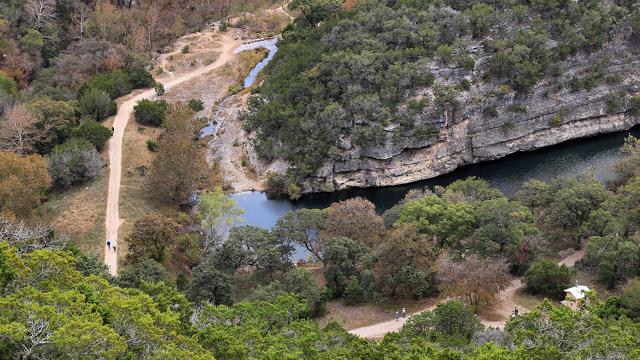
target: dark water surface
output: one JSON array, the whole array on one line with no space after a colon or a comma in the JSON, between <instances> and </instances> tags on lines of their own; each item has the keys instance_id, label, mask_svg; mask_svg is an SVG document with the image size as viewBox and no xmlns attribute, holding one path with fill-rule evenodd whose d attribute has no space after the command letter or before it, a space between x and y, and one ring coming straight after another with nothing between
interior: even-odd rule
<instances>
[{"instance_id":1,"label":"dark water surface","mask_svg":"<svg viewBox=\"0 0 640 360\"><path fill-rule=\"evenodd\" d=\"M514 196L524 181L535 179L547 181L556 178L573 177L591 169L595 172L598 179L605 182L613 179L612 165L621 157L620 149L626 136L630 134L640 137L640 128L635 128L630 131L610 134L572 141L530 152L516 153L499 160L466 166L446 175L405 185L349 190L305 196L298 201L267 199L265 194L260 192L251 192L237 193L232 196L244 211L242 224L270 228L275 225L277 219L288 211L303 208L326 208L334 202L358 196L368 199L375 204L378 212L382 213L400 201L410 189L430 187L437 185L445 186L456 180L474 176L487 180L491 185L510 197ZM303 249L297 249L294 260L306 259L307 255Z\"/></svg>"}]
</instances>

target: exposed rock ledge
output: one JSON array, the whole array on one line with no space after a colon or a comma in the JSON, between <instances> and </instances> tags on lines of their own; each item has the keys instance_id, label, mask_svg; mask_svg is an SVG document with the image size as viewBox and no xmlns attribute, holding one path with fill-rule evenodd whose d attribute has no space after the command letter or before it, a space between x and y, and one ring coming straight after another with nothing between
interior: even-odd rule
<instances>
[{"instance_id":1,"label":"exposed rock ledge","mask_svg":"<svg viewBox=\"0 0 640 360\"><path fill-rule=\"evenodd\" d=\"M312 192L337 190L360 187L369 187L399 185L436 177L450 172L461 166L498 159L513 153L538 149L574 139L627 130L640 123L640 117L632 116L626 113L580 119L527 133L522 136L499 142L480 145L482 136L469 133L469 119L454 125L441 135L439 141L430 147L405 150L400 154L387 160L379 160L370 158L362 159L358 170L337 172L327 166L319 172L321 176L305 184L305 192Z\"/></svg>"}]
</instances>

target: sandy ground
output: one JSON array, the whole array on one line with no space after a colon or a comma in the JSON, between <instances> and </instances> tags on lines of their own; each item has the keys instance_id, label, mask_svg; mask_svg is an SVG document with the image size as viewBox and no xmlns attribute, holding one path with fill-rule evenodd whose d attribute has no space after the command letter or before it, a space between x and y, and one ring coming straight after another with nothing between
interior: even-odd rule
<instances>
[{"instance_id":1,"label":"sandy ground","mask_svg":"<svg viewBox=\"0 0 640 360\"><path fill-rule=\"evenodd\" d=\"M117 255L112 246L117 246L118 238L118 229L122 221L119 217L119 200L121 180L123 134L134 107L138 100L155 97L155 90L149 89L129 97L119 105L118 111L114 119L114 134L108 144L109 164L109 181L106 216L106 239L111 243L109 248L105 243L105 262L108 266L112 274L116 275L118 270ZM231 31L220 35L219 48L220 55L213 63L173 77L159 80L167 90L184 82L194 79L222 66L234 56L234 49L241 44Z\"/></svg>"},{"instance_id":2,"label":"sandy ground","mask_svg":"<svg viewBox=\"0 0 640 360\"><path fill-rule=\"evenodd\" d=\"M495 320L481 319L482 323L487 327L502 328L511 315L512 311L517 305L515 299L516 292L523 288L523 284L520 278L516 278L511 281L511 285L496 296L496 305L493 309L492 313L498 315L501 319ZM409 317L396 320L394 319L354 329L349 331L352 334L366 338L381 338L387 333L400 331L405 322ZM585 255L584 245L582 250L576 251L563 258L559 263L568 266L572 266ZM416 315L426 311L431 311L438 305L436 303L411 314ZM529 309L518 307L520 313L526 313ZM447 301L445 299L440 301Z\"/></svg>"}]
</instances>

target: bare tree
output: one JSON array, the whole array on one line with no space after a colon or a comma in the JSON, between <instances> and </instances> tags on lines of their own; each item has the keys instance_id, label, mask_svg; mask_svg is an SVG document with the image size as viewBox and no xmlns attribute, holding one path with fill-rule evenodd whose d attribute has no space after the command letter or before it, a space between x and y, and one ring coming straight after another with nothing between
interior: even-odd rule
<instances>
[{"instance_id":1,"label":"bare tree","mask_svg":"<svg viewBox=\"0 0 640 360\"><path fill-rule=\"evenodd\" d=\"M56 17L56 0L26 0L24 7L25 11L34 27L39 30L48 25L52 24Z\"/></svg>"},{"instance_id":2,"label":"bare tree","mask_svg":"<svg viewBox=\"0 0 640 360\"><path fill-rule=\"evenodd\" d=\"M438 269L438 279L442 292L447 295L453 297L460 297L468 301L469 304L475 308L481 303L488 303L501 291L507 288L511 282L511 278L507 270L507 266L505 262L494 259L481 258L476 255L472 255L461 261L456 261L450 257L444 256L439 260Z\"/></svg>"},{"instance_id":3,"label":"bare tree","mask_svg":"<svg viewBox=\"0 0 640 360\"><path fill-rule=\"evenodd\" d=\"M38 127L39 120L37 116L24 105L15 105L5 110L5 118L0 121L0 150L8 150L24 154L32 151L34 145L39 141L44 139L48 133L51 125L43 127Z\"/></svg>"},{"instance_id":4,"label":"bare tree","mask_svg":"<svg viewBox=\"0 0 640 360\"><path fill-rule=\"evenodd\" d=\"M90 8L81 2L75 9L71 15L70 19L72 24L71 32L75 33L74 37L76 40L80 40L84 38L84 34L87 27L91 19L92 12Z\"/></svg>"},{"instance_id":5,"label":"bare tree","mask_svg":"<svg viewBox=\"0 0 640 360\"><path fill-rule=\"evenodd\" d=\"M29 226L22 221L15 221L0 217L0 241L5 242L14 247L19 255L25 254L40 249L60 249L64 248L69 240L68 235L55 236L52 229L41 223L34 226Z\"/></svg>"}]
</instances>

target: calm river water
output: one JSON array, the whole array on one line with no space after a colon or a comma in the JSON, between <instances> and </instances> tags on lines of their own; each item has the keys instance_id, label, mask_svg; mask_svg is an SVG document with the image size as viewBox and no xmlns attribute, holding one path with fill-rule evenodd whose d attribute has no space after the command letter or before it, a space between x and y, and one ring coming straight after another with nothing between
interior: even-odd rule
<instances>
[{"instance_id":1,"label":"calm river water","mask_svg":"<svg viewBox=\"0 0 640 360\"><path fill-rule=\"evenodd\" d=\"M570 141L562 144L530 152L517 153L499 160L466 166L448 174L435 178L405 185L375 188L357 189L306 196L297 201L267 199L266 194L259 192L246 192L234 194L233 197L244 212L242 225L251 225L266 228L274 226L278 218L288 211L303 208L325 208L334 202L358 196L366 198L375 204L377 210L380 214L400 201L410 189L441 185L445 186L456 180L474 176L485 179L495 188L499 189L508 196L513 197L524 182L530 179L549 180L556 178L571 177L592 169L601 181L606 182L613 179L612 168L615 161L621 157L620 149L626 136L630 134L640 137L640 128L635 128L629 131ZM293 260L306 259L307 253L302 249L297 249Z\"/></svg>"}]
</instances>

